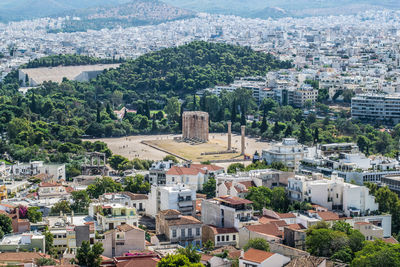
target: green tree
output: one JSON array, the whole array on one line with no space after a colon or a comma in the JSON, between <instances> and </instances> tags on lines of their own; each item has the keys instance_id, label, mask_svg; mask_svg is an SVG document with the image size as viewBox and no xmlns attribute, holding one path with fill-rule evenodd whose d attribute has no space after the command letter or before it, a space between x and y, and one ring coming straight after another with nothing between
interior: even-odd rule
<instances>
[{"instance_id":1,"label":"green tree","mask_svg":"<svg viewBox=\"0 0 400 267\"><path fill-rule=\"evenodd\" d=\"M207 195L207 198L212 198L216 196L216 181L214 177L210 177L206 183L204 183L203 188L203 193Z\"/></svg>"},{"instance_id":2,"label":"green tree","mask_svg":"<svg viewBox=\"0 0 400 267\"><path fill-rule=\"evenodd\" d=\"M32 223L36 223L42 221L42 212L39 211L39 207L28 207L27 212L27 216L28 220Z\"/></svg>"},{"instance_id":3,"label":"green tree","mask_svg":"<svg viewBox=\"0 0 400 267\"><path fill-rule=\"evenodd\" d=\"M99 267L102 261L102 257L101 256L104 250L103 247L102 243L98 242L96 243L91 247L90 248L90 243L87 241L83 241L81 247L77 249L76 260L78 262L79 266L94 267Z\"/></svg>"},{"instance_id":4,"label":"green tree","mask_svg":"<svg viewBox=\"0 0 400 267\"><path fill-rule=\"evenodd\" d=\"M56 265L56 261L54 259L50 258L40 258L36 260L36 265L39 266L54 266Z\"/></svg>"},{"instance_id":5,"label":"green tree","mask_svg":"<svg viewBox=\"0 0 400 267\"><path fill-rule=\"evenodd\" d=\"M125 180L125 190L130 192L135 193L148 194L150 191L150 186L149 182L145 181L144 176L139 174L134 177L127 177Z\"/></svg>"},{"instance_id":6,"label":"green tree","mask_svg":"<svg viewBox=\"0 0 400 267\"><path fill-rule=\"evenodd\" d=\"M371 242L367 242L363 249L355 254L355 257L352 262L350 266L357 267L380 267L384 266L387 267L391 267L400 266L400 244L391 244L378 240Z\"/></svg>"},{"instance_id":7,"label":"green tree","mask_svg":"<svg viewBox=\"0 0 400 267\"><path fill-rule=\"evenodd\" d=\"M0 238L1 238L6 234L8 234L12 232L12 222L10 218L4 214L0 214Z\"/></svg>"},{"instance_id":8,"label":"green tree","mask_svg":"<svg viewBox=\"0 0 400 267\"><path fill-rule=\"evenodd\" d=\"M55 203L53 207L51 209L51 213L54 214L60 214L61 211L63 214L67 214L71 212L71 207L69 202L65 200L62 200L62 201Z\"/></svg>"},{"instance_id":9,"label":"green tree","mask_svg":"<svg viewBox=\"0 0 400 267\"><path fill-rule=\"evenodd\" d=\"M73 202L71 205L72 210L79 213L86 212L91 201L90 200L88 193L84 190L79 190L81 191L75 191L71 193L72 198Z\"/></svg>"},{"instance_id":10,"label":"green tree","mask_svg":"<svg viewBox=\"0 0 400 267\"><path fill-rule=\"evenodd\" d=\"M178 160L175 156L171 155L168 155L164 157L163 160L164 161L170 161L170 160L176 164L180 162Z\"/></svg>"},{"instance_id":11,"label":"green tree","mask_svg":"<svg viewBox=\"0 0 400 267\"><path fill-rule=\"evenodd\" d=\"M272 192L269 188L262 186L259 187L252 187L249 189L249 193L246 198L249 200L253 202L253 206L255 210L257 210L261 212L263 208L269 207L271 206L271 202Z\"/></svg>"},{"instance_id":12,"label":"green tree","mask_svg":"<svg viewBox=\"0 0 400 267\"><path fill-rule=\"evenodd\" d=\"M274 211L283 212L283 213L287 211L289 206L290 202L287 196L285 189L282 187L276 187L272 189L271 196L271 200L270 200L272 208Z\"/></svg>"},{"instance_id":13,"label":"green tree","mask_svg":"<svg viewBox=\"0 0 400 267\"><path fill-rule=\"evenodd\" d=\"M254 239L249 239L248 243L243 247L243 250L246 251L251 248L252 248L264 251L269 251L269 244L265 239L261 238L252 238Z\"/></svg>"},{"instance_id":14,"label":"green tree","mask_svg":"<svg viewBox=\"0 0 400 267\"><path fill-rule=\"evenodd\" d=\"M184 255L180 254L174 254L176 255L170 254L167 255L167 256L163 258L157 263L157 267L204 267L204 265L200 263L191 263L188 258Z\"/></svg>"},{"instance_id":15,"label":"green tree","mask_svg":"<svg viewBox=\"0 0 400 267\"><path fill-rule=\"evenodd\" d=\"M201 258L200 254L196 251L196 247L195 247L191 244L189 244L189 245L183 248L179 248L177 249L177 253L184 255L188 258L191 263L199 263Z\"/></svg>"},{"instance_id":16,"label":"green tree","mask_svg":"<svg viewBox=\"0 0 400 267\"><path fill-rule=\"evenodd\" d=\"M56 255L56 251L53 244L54 238L53 239L53 234L49 231L47 227L46 228L44 232L45 240L45 251L47 254L55 256Z\"/></svg>"},{"instance_id":17,"label":"green tree","mask_svg":"<svg viewBox=\"0 0 400 267\"><path fill-rule=\"evenodd\" d=\"M227 171L229 174L236 173L238 171L244 171L245 167L242 163L233 163L228 166Z\"/></svg>"},{"instance_id":18,"label":"green tree","mask_svg":"<svg viewBox=\"0 0 400 267\"><path fill-rule=\"evenodd\" d=\"M209 239L209 240L206 241L203 245L203 250L207 253L213 250L214 250L214 243L213 241Z\"/></svg>"},{"instance_id":19,"label":"green tree","mask_svg":"<svg viewBox=\"0 0 400 267\"><path fill-rule=\"evenodd\" d=\"M177 97L172 97L167 100L167 104L164 109L164 111L167 115L169 120L176 121L180 118L179 117L181 110L181 106Z\"/></svg>"},{"instance_id":20,"label":"green tree","mask_svg":"<svg viewBox=\"0 0 400 267\"><path fill-rule=\"evenodd\" d=\"M108 162L113 169L117 170L121 170L123 165L129 161L128 159L122 156L118 155L114 155L108 159Z\"/></svg>"},{"instance_id":21,"label":"green tree","mask_svg":"<svg viewBox=\"0 0 400 267\"><path fill-rule=\"evenodd\" d=\"M123 188L121 184L116 182L110 177L105 177L101 178L97 178L94 184L89 185L86 191L91 199L97 199L97 198L105 193L122 192Z\"/></svg>"}]
</instances>

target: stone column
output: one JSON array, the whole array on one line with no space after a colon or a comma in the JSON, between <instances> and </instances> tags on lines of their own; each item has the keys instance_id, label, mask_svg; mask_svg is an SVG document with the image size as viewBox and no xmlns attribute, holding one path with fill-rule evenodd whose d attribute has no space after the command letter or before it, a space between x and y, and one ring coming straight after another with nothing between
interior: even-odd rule
<instances>
[{"instance_id":1,"label":"stone column","mask_svg":"<svg viewBox=\"0 0 400 267\"><path fill-rule=\"evenodd\" d=\"M232 138L231 134L231 130L232 122L230 121L227 122L228 128L228 151L231 151L232 150L231 143L231 136Z\"/></svg>"},{"instance_id":2,"label":"stone column","mask_svg":"<svg viewBox=\"0 0 400 267\"><path fill-rule=\"evenodd\" d=\"M242 125L241 128L241 155L244 155L245 153L245 130L246 126Z\"/></svg>"}]
</instances>

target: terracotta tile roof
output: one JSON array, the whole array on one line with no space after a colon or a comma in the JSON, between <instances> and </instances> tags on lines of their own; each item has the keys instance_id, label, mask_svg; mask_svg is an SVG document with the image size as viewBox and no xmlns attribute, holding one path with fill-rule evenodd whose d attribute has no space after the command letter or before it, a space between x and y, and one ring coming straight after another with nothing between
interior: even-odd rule
<instances>
[{"instance_id":1,"label":"terracotta tile roof","mask_svg":"<svg viewBox=\"0 0 400 267\"><path fill-rule=\"evenodd\" d=\"M196 205L195 209L196 207L196 212L200 212L201 214L202 207L201 209L202 206L201 205L202 199L196 199Z\"/></svg>"},{"instance_id":2,"label":"terracotta tile roof","mask_svg":"<svg viewBox=\"0 0 400 267\"><path fill-rule=\"evenodd\" d=\"M247 204L252 204L253 202L249 200L240 198L238 197L232 196L226 195L228 196L223 196L215 198L214 199L224 202L234 205Z\"/></svg>"},{"instance_id":3,"label":"terracotta tile roof","mask_svg":"<svg viewBox=\"0 0 400 267\"><path fill-rule=\"evenodd\" d=\"M256 186L253 181L244 181L242 182L238 182L241 184L245 186L247 190L248 189L251 187L252 187Z\"/></svg>"},{"instance_id":4,"label":"terracotta tile roof","mask_svg":"<svg viewBox=\"0 0 400 267\"><path fill-rule=\"evenodd\" d=\"M214 171L218 171L223 169L224 168L216 165L197 164L191 164L191 167L195 168L202 169L206 168L207 170L212 172Z\"/></svg>"},{"instance_id":5,"label":"terracotta tile roof","mask_svg":"<svg viewBox=\"0 0 400 267\"><path fill-rule=\"evenodd\" d=\"M282 220L278 220L278 219L267 216L264 215L264 216L259 217L259 223L261 224L265 224L275 222L279 222Z\"/></svg>"},{"instance_id":6,"label":"terracotta tile roof","mask_svg":"<svg viewBox=\"0 0 400 267\"><path fill-rule=\"evenodd\" d=\"M126 232L134 229L139 230L143 232L145 231L137 227L127 224L124 224L122 225L117 226L117 229L121 231Z\"/></svg>"},{"instance_id":7,"label":"terracotta tile roof","mask_svg":"<svg viewBox=\"0 0 400 267\"><path fill-rule=\"evenodd\" d=\"M158 262L161 260L155 257L153 258L134 258L129 260L116 263L116 267L136 267L140 266L145 267L156 267Z\"/></svg>"},{"instance_id":8,"label":"terracotta tile roof","mask_svg":"<svg viewBox=\"0 0 400 267\"><path fill-rule=\"evenodd\" d=\"M392 236L388 238L383 238L382 240L387 243L396 244L400 243Z\"/></svg>"},{"instance_id":9,"label":"terracotta tile roof","mask_svg":"<svg viewBox=\"0 0 400 267\"><path fill-rule=\"evenodd\" d=\"M43 182L39 184L39 187L57 187L62 185L55 183Z\"/></svg>"},{"instance_id":10,"label":"terracotta tile roof","mask_svg":"<svg viewBox=\"0 0 400 267\"><path fill-rule=\"evenodd\" d=\"M206 225L209 227L210 227L215 235L220 234L237 233L239 232L234 228L219 228L215 226L211 225Z\"/></svg>"},{"instance_id":11,"label":"terracotta tile roof","mask_svg":"<svg viewBox=\"0 0 400 267\"><path fill-rule=\"evenodd\" d=\"M245 252L244 251L243 259L247 261L250 261L256 263L261 263L263 262L275 254L275 253L268 252L260 250L254 249L255 248L250 248L250 249Z\"/></svg>"},{"instance_id":12,"label":"terracotta tile roof","mask_svg":"<svg viewBox=\"0 0 400 267\"><path fill-rule=\"evenodd\" d=\"M200 173L204 174L207 173L203 170L196 168L192 168L183 167L173 166L167 171L166 175L197 175Z\"/></svg>"},{"instance_id":13,"label":"terracotta tile roof","mask_svg":"<svg viewBox=\"0 0 400 267\"><path fill-rule=\"evenodd\" d=\"M191 216L182 216L176 219L171 219L165 220L165 221L168 226L183 225L198 224L202 224L202 222L195 218Z\"/></svg>"},{"instance_id":14,"label":"terracotta tile roof","mask_svg":"<svg viewBox=\"0 0 400 267\"><path fill-rule=\"evenodd\" d=\"M66 192L68 193L72 193L74 190L72 187L68 186L69 187L65 187Z\"/></svg>"},{"instance_id":15,"label":"terracotta tile roof","mask_svg":"<svg viewBox=\"0 0 400 267\"><path fill-rule=\"evenodd\" d=\"M360 225L368 225L372 223L367 222L355 222L355 224Z\"/></svg>"},{"instance_id":16,"label":"terracotta tile roof","mask_svg":"<svg viewBox=\"0 0 400 267\"><path fill-rule=\"evenodd\" d=\"M168 170L166 174L169 175L197 175L200 173L204 174L207 172L205 171L214 172L222 169L224 168L219 166L213 165L195 164L191 164L190 167L185 167L173 166Z\"/></svg>"},{"instance_id":17,"label":"terracotta tile roof","mask_svg":"<svg viewBox=\"0 0 400 267\"><path fill-rule=\"evenodd\" d=\"M283 235L282 231L279 230L278 226L274 223L269 223L267 224L254 225L244 226L250 231L255 232L267 235L279 237L282 237Z\"/></svg>"},{"instance_id":18,"label":"terracotta tile roof","mask_svg":"<svg viewBox=\"0 0 400 267\"><path fill-rule=\"evenodd\" d=\"M120 193L123 194L131 198L131 200L147 200L148 198L149 197L145 194L137 194L130 192L125 191L125 192Z\"/></svg>"},{"instance_id":19,"label":"terracotta tile roof","mask_svg":"<svg viewBox=\"0 0 400 267\"><path fill-rule=\"evenodd\" d=\"M224 183L227 189L229 190L232 186L232 182L226 182Z\"/></svg>"},{"instance_id":20,"label":"terracotta tile roof","mask_svg":"<svg viewBox=\"0 0 400 267\"><path fill-rule=\"evenodd\" d=\"M306 229L303 225L299 224L289 224L287 227L291 228L289 229L298 230L302 230Z\"/></svg>"},{"instance_id":21,"label":"terracotta tile roof","mask_svg":"<svg viewBox=\"0 0 400 267\"><path fill-rule=\"evenodd\" d=\"M317 212L318 216L321 217L322 220L326 221L339 220L339 218L338 214L337 214L333 212L327 211L325 212Z\"/></svg>"},{"instance_id":22,"label":"terracotta tile roof","mask_svg":"<svg viewBox=\"0 0 400 267\"><path fill-rule=\"evenodd\" d=\"M159 212L161 214L165 216L175 216L173 215L177 216L182 214L177 210L173 209L169 209L167 210L163 210Z\"/></svg>"},{"instance_id":23,"label":"terracotta tile roof","mask_svg":"<svg viewBox=\"0 0 400 267\"><path fill-rule=\"evenodd\" d=\"M50 258L50 256L49 255L37 252L3 252L5 253L0 253L0 262L7 262L11 261L16 262L25 262L25 263L29 262L33 262L37 259L42 258Z\"/></svg>"},{"instance_id":24,"label":"terracotta tile roof","mask_svg":"<svg viewBox=\"0 0 400 267\"><path fill-rule=\"evenodd\" d=\"M230 258L235 259L240 257L241 255L241 250L238 249L232 246L225 246L214 250L209 253L213 255L214 255L222 253L225 251L228 251L229 255Z\"/></svg>"},{"instance_id":25,"label":"terracotta tile roof","mask_svg":"<svg viewBox=\"0 0 400 267\"><path fill-rule=\"evenodd\" d=\"M296 218L295 214L291 213L276 213L281 219L294 218Z\"/></svg>"},{"instance_id":26,"label":"terracotta tile roof","mask_svg":"<svg viewBox=\"0 0 400 267\"><path fill-rule=\"evenodd\" d=\"M297 257L292 259L285 267L313 267L318 266L326 260L326 258L313 256L303 256L301 257Z\"/></svg>"},{"instance_id":27,"label":"terracotta tile roof","mask_svg":"<svg viewBox=\"0 0 400 267\"><path fill-rule=\"evenodd\" d=\"M207 262L212 258L215 256L204 254L202 254L201 257L201 261L206 262Z\"/></svg>"}]
</instances>

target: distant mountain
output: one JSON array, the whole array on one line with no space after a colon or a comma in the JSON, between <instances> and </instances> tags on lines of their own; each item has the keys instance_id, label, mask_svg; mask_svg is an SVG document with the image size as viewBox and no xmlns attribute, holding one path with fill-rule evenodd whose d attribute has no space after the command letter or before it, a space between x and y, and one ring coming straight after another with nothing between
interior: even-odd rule
<instances>
[{"instance_id":1,"label":"distant mountain","mask_svg":"<svg viewBox=\"0 0 400 267\"><path fill-rule=\"evenodd\" d=\"M59 15L63 17L68 16L72 18L65 21L61 29L56 29L56 31L70 32L83 31L90 29L95 30L99 30L104 28L125 27L137 26L151 24L156 24L168 21L193 17L196 13L185 9L177 8L157 0L132 0L128 3L119 5L102 7L96 7L85 9L80 9L72 11L68 11Z\"/></svg>"},{"instance_id":2,"label":"distant mountain","mask_svg":"<svg viewBox=\"0 0 400 267\"><path fill-rule=\"evenodd\" d=\"M297 17L308 16L331 15L351 14L370 9L379 9L383 8L394 9L400 9L400 0L311 0L163 0L166 2L175 6L189 9L200 12L204 12L224 14L231 14L246 17L262 18L288 16L293 16Z\"/></svg>"},{"instance_id":3,"label":"distant mountain","mask_svg":"<svg viewBox=\"0 0 400 267\"><path fill-rule=\"evenodd\" d=\"M13 20L31 19L40 17L49 16L59 13L71 10L78 9L102 6L109 6L121 4L129 2L129 0L0 0L0 21L5 22Z\"/></svg>"}]
</instances>

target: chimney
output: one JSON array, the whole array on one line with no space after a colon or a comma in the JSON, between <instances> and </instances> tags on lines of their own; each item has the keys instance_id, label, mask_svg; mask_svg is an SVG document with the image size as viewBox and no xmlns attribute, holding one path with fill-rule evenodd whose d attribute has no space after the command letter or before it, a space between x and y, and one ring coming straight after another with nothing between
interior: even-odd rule
<instances>
[{"instance_id":1,"label":"chimney","mask_svg":"<svg viewBox=\"0 0 400 267\"><path fill-rule=\"evenodd\" d=\"M231 151L232 149L231 144L231 140L232 136L231 131L232 122L230 121L227 122L228 128L228 151Z\"/></svg>"},{"instance_id":2,"label":"chimney","mask_svg":"<svg viewBox=\"0 0 400 267\"><path fill-rule=\"evenodd\" d=\"M246 126L242 125L241 128L241 155L245 155L245 130Z\"/></svg>"}]
</instances>

